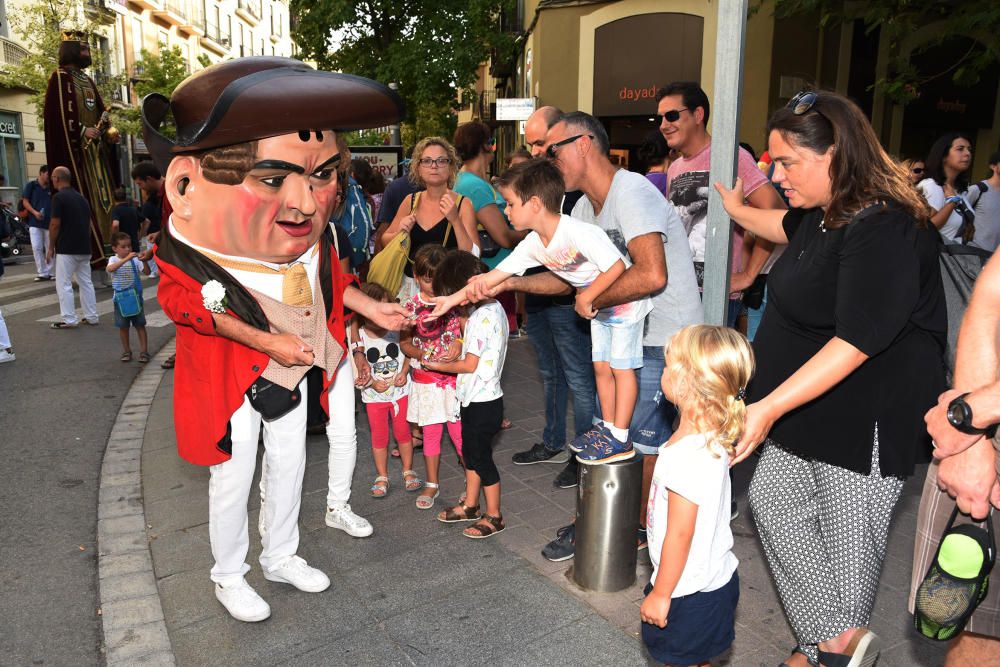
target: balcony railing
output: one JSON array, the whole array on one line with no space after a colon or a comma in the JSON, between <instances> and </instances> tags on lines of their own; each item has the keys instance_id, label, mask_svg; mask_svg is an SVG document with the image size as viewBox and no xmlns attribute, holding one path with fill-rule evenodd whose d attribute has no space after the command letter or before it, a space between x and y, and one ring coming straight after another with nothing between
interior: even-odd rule
<instances>
[{"instance_id":1,"label":"balcony railing","mask_svg":"<svg viewBox=\"0 0 1000 667\"><path fill-rule=\"evenodd\" d=\"M263 17L261 0L238 0L237 9L237 13L241 14L246 19L255 24Z\"/></svg>"},{"instance_id":2,"label":"balcony railing","mask_svg":"<svg viewBox=\"0 0 1000 667\"><path fill-rule=\"evenodd\" d=\"M188 19L188 10L187 3L183 0L166 0L165 7L167 11L182 19Z\"/></svg>"},{"instance_id":3,"label":"balcony railing","mask_svg":"<svg viewBox=\"0 0 1000 667\"><path fill-rule=\"evenodd\" d=\"M221 26L215 22L207 19L203 22L204 30L204 36L201 40L202 45L206 46L221 55L225 55L229 50L231 43L229 27L228 25Z\"/></svg>"},{"instance_id":4,"label":"balcony railing","mask_svg":"<svg viewBox=\"0 0 1000 667\"><path fill-rule=\"evenodd\" d=\"M12 66L20 64L28 55L28 51L16 43L6 38L0 37L0 66Z\"/></svg>"}]
</instances>

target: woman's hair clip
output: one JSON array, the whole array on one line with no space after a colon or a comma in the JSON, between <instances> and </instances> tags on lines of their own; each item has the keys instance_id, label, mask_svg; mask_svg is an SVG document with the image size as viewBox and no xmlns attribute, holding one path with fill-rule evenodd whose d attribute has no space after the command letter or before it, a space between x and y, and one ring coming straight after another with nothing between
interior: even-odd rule
<instances>
[{"instance_id":1,"label":"woman's hair clip","mask_svg":"<svg viewBox=\"0 0 1000 667\"><path fill-rule=\"evenodd\" d=\"M737 392L735 398L739 401L744 401L746 397L746 387L740 387Z\"/></svg>"}]
</instances>

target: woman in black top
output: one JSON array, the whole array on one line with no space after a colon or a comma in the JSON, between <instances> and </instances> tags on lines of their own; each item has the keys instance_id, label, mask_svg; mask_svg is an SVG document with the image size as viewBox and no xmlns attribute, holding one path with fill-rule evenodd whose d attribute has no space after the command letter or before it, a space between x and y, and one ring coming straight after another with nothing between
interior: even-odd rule
<instances>
[{"instance_id":1,"label":"woman in black top","mask_svg":"<svg viewBox=\"0 0 1000 667\"><path fill-rule=\"evenodd\" d=\"M406 197L402 202L394 219L382 236L383 247L401 232L409 233L411 238L408 262L404 270L404 280L398 296L402 302L417 292L412 272L412 260L419 248L428 244L436 244L472 252L474 240L477 236L475 230L476 222L472 204L452 190L458 173L457 155L448 141L437 136L422 139L414 148L409 177L416 186L427 190Z\"/></svg>"},{"instance_id":2,"label":"woman in black top","mask_svg":"<svg viewBox=\"0 0 1000 667\"><path fill-rule=\"evenodd\" d=\"M769 152L775 164L774 180L785 190L792 208L787 213L744 206L741 182L731 191L718 186L728 213L743 227L773 242L789 245L768 275L769 303L754 342L759 371L749 389L747 425L733 462L743 461L758 445L765 444L750 490L750 500L760 537L798 645L786 665L870 665L879 653L879 638L867 629L877 587L890 518L906 476L912 474L915 463L930 459L922 417L945 387L943 357L947 317L938 262L939 235L928 221L929 210L907 179L907 174L884 152L865 115L849 100L829 92L799 93L787 107L776 112L769 123Z\"/></svg>"}]
</instances>

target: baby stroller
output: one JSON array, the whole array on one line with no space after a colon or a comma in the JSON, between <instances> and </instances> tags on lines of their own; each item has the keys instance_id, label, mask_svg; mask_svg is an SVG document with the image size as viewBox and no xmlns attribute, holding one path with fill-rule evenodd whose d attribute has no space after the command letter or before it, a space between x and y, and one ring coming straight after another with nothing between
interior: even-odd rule
<instances>
[{"instance_id":1,"label":"baby stroller","mask_svg":"<svg viewBox=\"0 0 1000 667\"><path fill-rule=\"evenodd\" d=\"M17 257L30 248L31 243L29 230L27 224L23 221L6 205L0 205L0 258Z\"/></svg>"}]
</instances>

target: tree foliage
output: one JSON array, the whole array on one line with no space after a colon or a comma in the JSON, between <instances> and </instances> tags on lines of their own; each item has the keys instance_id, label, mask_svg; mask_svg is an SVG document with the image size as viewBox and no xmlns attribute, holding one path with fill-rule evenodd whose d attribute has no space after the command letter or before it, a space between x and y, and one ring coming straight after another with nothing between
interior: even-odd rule
<instances>
[{"instance_id":1,"label":"tree foliage","mask_svg":"<svg viewBox=\"0 0 1000 667\"><path fill-rule=\"evenodd\" d=\"M135 63L131 79L135 96L135 105L122 110L117 121L119 129L126 133L142 137L142 132L139 103L148 94L159 93L169 98L177 86L190 75L189 66L177 45L167 48L161 47L159 53L152 53L143 48L140 53L140 60ZM167 124L160 130L168 136L173 136L174 128ZM207 58L201 54L198 61L203 67L208 65Z\"/></svg>"},{"instance_id":2,"label":"tree foliage","mask_svg":"<svg viewBox=\"0 0 1000 667\"><path fill-rule=\"evenodd\" d=\"M303 58L313 60L323 69L352 73L384 82L398 82L400 93L407 105L407 120L418 132L423 129L446 133L454 122L451 111L460 89L469 87L475 80L478 67L496 50L496 58L511 61L516 55L516 34L501 29L502 19L515 11L516 0L302 0L291 0L290 9L293 19L293 35Z\"/></svg>"},{"instance_id":3,"label":"tree foliage","mask_svg":"<svg viewBox=\"0 0 1000 667\"><path fill-rule=\"evenodd\" d=\"M54 0L37 0L18 6L17 11L8 10L7 17L11 29L21 40L29 54L18 64L0 68L0 85L10 88L19 88L31 91L31 99L41 125L44 121L44 100L48 79L57 67L61 33L65 30L81 30L91 35L103 34L107 27L83 9L83 3L71 3ZM109 54L115 51L113 43L106 51L100 49L92 42L92 66L91 73L106 104L110 105L116 93L124 82L124 75L110 76Z\"/></svg>"},{"instance_id":4,"label":"tree foliage","mask_svg":"<svg viewBox=\"0 0 1000 667\"><path fill-rule=\"evenodd\" d=\"M818 15L822 26L862 20L869 32L881 28L880 39L888 41L891 60L888 77L875 82L895 102L905 103L919 97L921 86L936 78L948 75L957 85L970 86L977 84L983 71L1000 60L1000 3L993 1L969 0L846 0L773 0L775 17L781 18L806 14ZM942 63L934 72L920 71L911 63L911 57L931 49L956 36L974 39L972 47L953 62ZM903 53L904 42L921 28L934 25L933 37L916 45L912 51ZM758 0L754 10L759 10L766 0Z\"/></svg>"}]
</instances>

